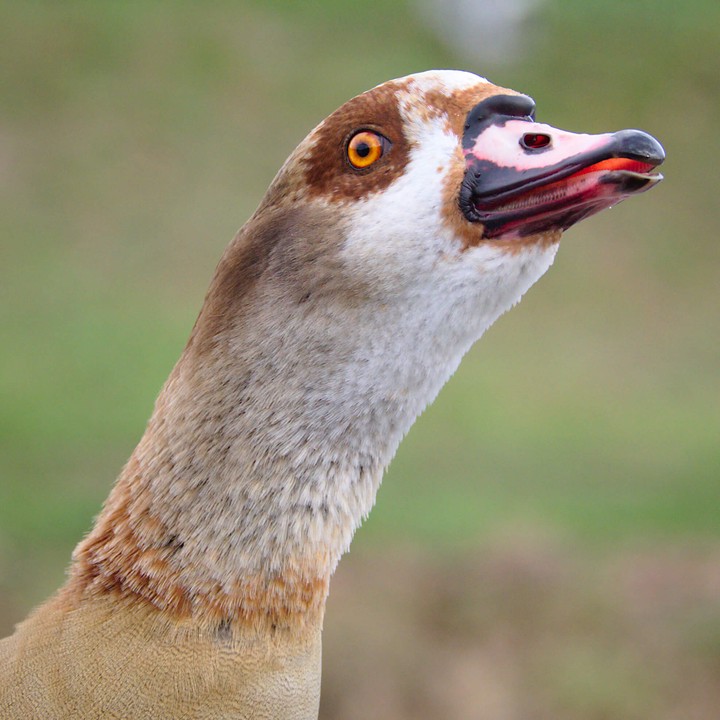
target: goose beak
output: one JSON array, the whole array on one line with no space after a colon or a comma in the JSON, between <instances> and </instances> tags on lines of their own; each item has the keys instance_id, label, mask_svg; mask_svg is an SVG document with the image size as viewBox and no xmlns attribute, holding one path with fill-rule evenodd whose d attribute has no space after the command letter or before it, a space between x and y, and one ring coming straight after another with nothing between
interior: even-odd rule
<instances>
[{"instance_id":1,"label":"goose beak","mask_svg":"<svg viewBox=\"0 0 720 720\"><path fill-rule=\"evenodd\" d=\"M575 134L535 122L532 116L534 108L529 98L509 96L506 107L501 103L502 95L488 111L477 113L477 107L469 114L463 139L466 168L460 196L460 206L467 220L484 225L484 237L510 239L557 229L564 230L582 219L656 185L663 177L654 171L665 159L664 149L654 137L637 129L598 135Z\"/></svg>"}]
</instances>

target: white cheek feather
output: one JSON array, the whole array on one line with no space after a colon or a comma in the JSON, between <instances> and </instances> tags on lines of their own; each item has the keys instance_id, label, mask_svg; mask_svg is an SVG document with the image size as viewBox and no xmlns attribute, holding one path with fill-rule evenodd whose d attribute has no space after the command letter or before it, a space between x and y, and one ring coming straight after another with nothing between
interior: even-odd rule
<instances>
[{"instance_id":1,"label":"white cheek feather","mask_svg":"<svg viewBox=\"0 0 720 720\"><path fill-rule=\"evenodd\" d=\"M371 274L375 282L386 281L389 285L385 291L392 297L398 294L400 287L412 288L437 277L436 264L440 253L453 251L453 247L442 239L441 220L443 183L445 174L438 169L445 169L457 143L455 136L442 130L442 122L438 119L419 127L409 139L415 144L404 172L396 181L381 193L375 194L356 204L350 211L352 219L343 250L345 260L352 268L353 273Z\"/></svg>"}]
</instances>

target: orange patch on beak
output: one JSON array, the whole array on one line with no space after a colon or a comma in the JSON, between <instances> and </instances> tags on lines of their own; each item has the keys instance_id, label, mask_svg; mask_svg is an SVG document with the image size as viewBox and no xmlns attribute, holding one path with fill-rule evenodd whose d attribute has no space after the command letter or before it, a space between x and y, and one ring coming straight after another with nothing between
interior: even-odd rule
<instances>
[{"instance_id":1,"label":"orange patch on beak","mask_svg":"<svg viewBox=\"0 0 720 720\"><path fill-rule=\"evenodd\" d=\"M620 158L610 158L591 165L573 174L571 177L578 176L592 172L605 171L617 171L621 170L642 173L650 172L655 166L648 163L626 158L618 157Z\"/></svg>"}]
</instances>

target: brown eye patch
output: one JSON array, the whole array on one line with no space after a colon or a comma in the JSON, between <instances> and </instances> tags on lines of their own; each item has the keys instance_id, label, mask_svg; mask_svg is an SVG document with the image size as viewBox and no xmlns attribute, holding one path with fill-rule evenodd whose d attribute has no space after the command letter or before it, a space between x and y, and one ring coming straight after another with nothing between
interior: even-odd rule
<instances>
[{"instance_id":1,"label":"brown eye patch","mask_svg":"<svg viewBox=\"0 0 720 720\"><path fill-rule=\"evenodd\" d=\"M362 198L385 189L404 172L409 157L409 144L405 137L402 117L399 106L399 96L405 88L405 83L387 83L350 100L327 118L313 133L311 149L303 160L304 180L309 196L320 196L331 202L345 202ZM380 137L385 144L376 158L377 151L372 149L373 143L368 135ZM349 147L356 137L359 145L366 141L370 145L369 152L361 147ZM363 173L357 171L372 167L372 173ZM383 163L377 163L381 156Z\"/></svg>"}]
</instances>

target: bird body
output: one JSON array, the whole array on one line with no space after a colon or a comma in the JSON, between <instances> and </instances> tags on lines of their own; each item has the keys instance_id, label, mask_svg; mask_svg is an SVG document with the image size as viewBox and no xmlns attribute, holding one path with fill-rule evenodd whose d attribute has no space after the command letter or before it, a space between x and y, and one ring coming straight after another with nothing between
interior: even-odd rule
<instances>
[{"instance_id":1,"label":"bird body","mask_svg":"<svg viewBox=\"0 0 720 720\"><path fill-rule=\"evenodd\" d=\"M303 720L317 717L320 681L320 638L330 577L360 523L372 507L382 474L411 424L456 369L465 351L551 266L562 230L577 220L653 184L659 176L648 173L662 158L658 143L645 135L571 136L534 122L530 99L468 73L434 70L388 82L349 101L311 132L281 168L260 205L222 257L185 350L159 396L144 435L118 479L90 533L76 548L66 585L0 643L0 718L265 718Z\"/></svg>"},{"instance_id":2,"label":"bird body","mask_svg":"<svg viewBox=\"0 0 720 720\"><path fill-rule=\"evenodd\" d=\"M241 718L304 720L317 715L320 690L320 625L302 633L281 631L274 636L251 629L204 630L191 621L172 617L145 603L109 595L79 596L63 591L19 625L14 635L2 642L0 718L31 718L136 719L219 720Z\"/></svg>"}]
</instances>

